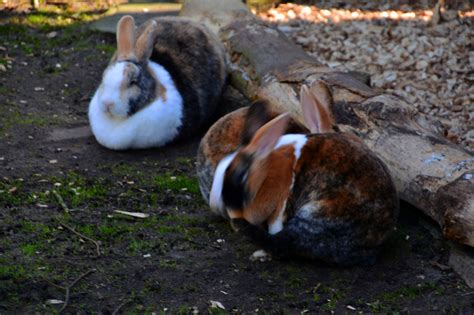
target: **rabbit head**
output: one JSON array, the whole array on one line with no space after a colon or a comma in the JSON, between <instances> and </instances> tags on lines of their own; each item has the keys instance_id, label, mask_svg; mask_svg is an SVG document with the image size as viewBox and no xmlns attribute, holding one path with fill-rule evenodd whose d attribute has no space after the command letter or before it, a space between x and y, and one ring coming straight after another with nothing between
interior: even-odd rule
<instances>
[{"instance_id":1,"label":"rabbit head","mask_svg":"<svg viewBox=\"0 0 474 315\"><path fill-rule=\"evenodd\" d=\"M216 169L210 199L210 206L217 212L227 211L227 215L232 219L243 218L253 224L260 224L268 220L278 206L281 200L286 200L292 180L292 169L294 161L285 149L274 151L276 145L280 138L287 129L290 118L288 113L279 115L269 121L269 112L262 103L256 103L249 108L244 131L241 138L242 143L239 149L222 160ZM265 181L275 183L262 185Z\"/></svg>"},{"instance_id":2,"label":"rabbit head","mask_svg":"<svg viewBox=\"0 0 474 315\"><path fill-rule=\"evenodd\" d=\"M151 20L137 39L136 36L136 28L134 20L131 16L124 16L119 21L117 27L117 51L111 63L104 72L101 84L98 90L98 100L102 110L111 116L118 119L124 119L132 115L152 102L160 93L159 89L162 88L148 67L148 62L153 50L154 39L157 29L156 21Z\"/></svg>"}]
</instances>

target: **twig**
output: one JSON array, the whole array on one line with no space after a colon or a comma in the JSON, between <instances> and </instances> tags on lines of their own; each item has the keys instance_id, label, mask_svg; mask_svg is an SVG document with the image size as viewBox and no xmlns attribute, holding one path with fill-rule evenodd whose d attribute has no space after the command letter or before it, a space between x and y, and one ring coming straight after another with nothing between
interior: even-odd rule
<instances>
[{"instance_id":1,"label":"twig","mask_svg":"<svg viewBox=\"0 0 474 315\"><path fill-rule=\"evenodd\" d=\"M70 212L70 210L64 201L64 200L60 194L55 190L52 190L53 195L54 195L61 206L66 213Z\"/></svg>"},{"instance_id":2,"label":"twig","mask_svg":"<svg viewBox=\"0 0 474 315\"><path fill-rule=\"evenodd\" d=\"M119 305L118 305L117 309L116 307L112 313L112 315L116 315L119 314L119 310L120 311L122 307L131 302L131 300L129 299L127 299Z\"/></svg>"},{"instance_id":3,"label":"twig","mask_svg":"<svg viewBox=\"0 0 474 315\"><path fill-rule=\"evenodd\" d=\"M59 289L66 290L66 288L62 286L56 284L52 282L47 279L42 279L46 282L50 285L51 285Z\"/></svg>"},{"instance_id":4,"label":"twig","mask_svg":"<svg viewBox=\"0 0 474 315\"><path fill-rule=\"evenodd\" d=\"M63 223L60 223L60 225L82 238L83 238L93 243L96 247L97 257L100 257L101 253L100 252L100 246L98 242L78 232L71 227Z\"/></svg>"},{"instance_id":5,"label":"twig","mask_svg":"<svg viewBox=\"0 0 474 315\"><path fill-rule=\"evenodd\" d=\"M91 269L86 272L82 274L71 283L70 285L66 286L65 291L66 289L65 299L64 303L62 307L58 312L59 313L61 313L67 308L70 297L70 292L73 287L82 279L92 273L96 271L95 269Z\"/></svg>"}]
</instances>

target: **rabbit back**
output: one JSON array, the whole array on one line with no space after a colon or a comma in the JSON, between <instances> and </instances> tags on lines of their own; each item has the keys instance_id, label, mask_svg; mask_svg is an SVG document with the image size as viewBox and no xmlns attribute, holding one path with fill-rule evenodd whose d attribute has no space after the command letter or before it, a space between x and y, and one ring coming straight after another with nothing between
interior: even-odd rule
<instances>
[{"instance_id":1,"label":"rabbit back","mask_svg":"<svg viewBox=\"0 0 474 315\"><path fill-rule=\"evenodd\" d=\"M326 255L320 255L333 257L337 261L342 261L338 256L343 257L352 251L356 253L361 250L364 257L366 248L375 248L382 244L395 227L399 209L399 199L389 171L382 161L361 142L348 135L331 133L327 134L309 135L307 143L303 149L292 192L288 205L289 212L294 212L284 228L289 229L287 233L293 233L297 243L304 249L311 247L311 242L318 251L327 251ZM337 234L337 243L334 238Z\"/></svg>"},{"instance_id":2,"label":"rabbit back","mask_svg":"<svg viewBox=\"0 0 474 315\"><path fill-rule=\"evenodd\" d=\"M163 66L170 74L178 90L182 96L184 105L183 112L183 121L179 137L189 137L199 129L210 122L217 107L226 76L225 55L222 45L212 33L200 24L184 18L167 17L155 18L157 25L154 41L154 47L150 60ZM147 22L138 29L138 34L147 27Z\"/></svg>"},{"instance_id":3,"label":"rabbit back","mask_svg":"<svg viewBox=\"0 0 474 315\"><path fill-rule=\"evenodd\" d=\"M270 234L264 226L245 224L242 232L254 241L277 256L297 256L315 259L339 265L369 265L374 263L381 245L394 229L398 215L398 196L387 168L365 145L350 135L332 133L308 135L306 144L302 149L300 158L296 166L294 184L286 206L287 219L282 230L275 234Z\"/></svg>"}]
</instances>

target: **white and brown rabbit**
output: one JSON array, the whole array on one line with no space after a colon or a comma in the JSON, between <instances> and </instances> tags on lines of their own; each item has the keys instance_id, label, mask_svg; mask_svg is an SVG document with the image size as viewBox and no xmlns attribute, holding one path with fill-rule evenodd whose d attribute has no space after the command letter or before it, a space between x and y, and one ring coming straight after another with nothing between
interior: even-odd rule
<instances>
[{"instance_id":1,"label":"white and brown rabbit","mask_svg":"<svg viewBox=\"0 0 474 315\"><path fill-rule=\"evenodd\" d=\"M247 117L247 125L255 125L242 132L241 139L251 139L241 144L237 150L221 159L215 171L209 201L214 211L229 217L234 228L240 230L272 253L279 256L304 256L342 265L369 264L374 263L379 247L393 230L397 221L399 201L396 190L388 170L381 160L355 136L341 133L334 133L327 95L317 95L322 90L313 84L311 91L304 86L301 91L301 100L305 121L312 134L284 134L291 119L288 114L282 114L268 121L268 117L260 120L264 115L254 115L265 110L250 108Z\"/></svg>"},{"instance_id":2,"label":"white and brown rabbit","mask_svg":"<svg viewBox=\"0 0 474 315\"><path fill-rule=\"evenodd\" d=\"M225 81L226 74L224 50L218 40L202 25L184 18L164 17L153 19L136 28L134 20L131 16L123 16L117 26L117 51L103 75L102 81L91 101L89 108L89 119L92 130L98 142L108 148L116 150L155 147L164 145L174 140L191 136L213 118Z\"/></svg>"}]
</instances>

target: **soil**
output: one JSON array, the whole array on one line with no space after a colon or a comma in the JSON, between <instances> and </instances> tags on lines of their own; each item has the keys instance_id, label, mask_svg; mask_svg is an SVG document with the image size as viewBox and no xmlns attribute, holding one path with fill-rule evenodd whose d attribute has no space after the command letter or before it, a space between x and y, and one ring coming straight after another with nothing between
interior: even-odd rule
<instances>
[{"instance_id":1,"label":"soil","mask_svg":"<svg viewBox=\"0 0 474 315\"><path fill-rule=\"evenodd\" d=\"M69 313L213 313L385 313L392 312L415 313L440 312L471 314L474 310L474 294L447 264L450 248L431 221L409 205L403 204L398 227L386 244L378 262L370 267L339 268L312 261L297 260L253 262L248 259L258 248L232 231L229 224L210 212L200 195L194 168L196 150L204 131L194 138L159 149L116 152L101 147L88 130L87 109L89 101L114 50L115 36L90 31L79 22L63 27L31 27L11 22L0 27L0 66L0 105L0 314L54 313L62 311ZM119 214L115 210L145 213L149 217L139 218Z\"/></svg>"}]
</instances>

